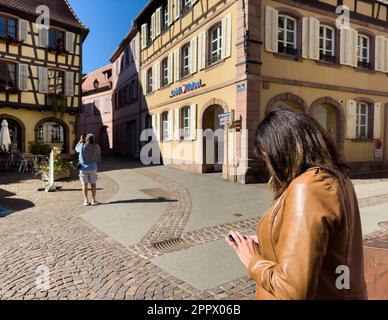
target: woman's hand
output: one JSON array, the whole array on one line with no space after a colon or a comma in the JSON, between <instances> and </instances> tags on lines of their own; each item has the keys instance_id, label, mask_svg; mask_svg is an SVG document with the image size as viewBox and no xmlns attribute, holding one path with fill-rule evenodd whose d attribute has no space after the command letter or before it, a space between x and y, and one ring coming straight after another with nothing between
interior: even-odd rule
<instances>
[{"instance_id":1,"label":"woman's hand","mask_svg":"<svg viewBox=\"0 0 388 320\"><path fill-rule=\"evenodd\" d=\"M239 257L241 261L245 266L247 270L252 259L252 258L260 254L257 236L253 236L246 238L237 231L231 231L230 233L236 241L237 245L233 242L227 237L226 238L227 242L230 246L236 252Z\"/></svg>"}]
</instances>

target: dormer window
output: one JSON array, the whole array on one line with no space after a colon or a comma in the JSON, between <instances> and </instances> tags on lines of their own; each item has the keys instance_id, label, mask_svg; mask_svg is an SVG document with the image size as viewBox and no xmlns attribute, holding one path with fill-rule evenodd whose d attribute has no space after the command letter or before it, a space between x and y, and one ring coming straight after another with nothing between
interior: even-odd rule
<instances>
[{"instance_id":1,"label":"dormer window","mask_svg":"<svg viewBox=\"0 0 388 320\"><path fill-rule=\"evenodd\" d=\"M98 89L100 85L99 81L96 79L94 82L94 89Z\"/></svg>"}]
</instances>

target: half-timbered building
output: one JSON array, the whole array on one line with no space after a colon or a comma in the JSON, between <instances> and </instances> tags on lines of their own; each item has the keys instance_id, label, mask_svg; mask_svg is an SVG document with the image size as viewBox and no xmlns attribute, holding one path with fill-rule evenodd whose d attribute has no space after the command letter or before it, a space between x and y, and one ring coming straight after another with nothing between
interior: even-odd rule
<instances>
[{"instance_id":1,"label":"half-timbered building","mask_svg":"<svg viewBox=\"0 0 388 320\"><path fill-rule=\"evenodd\" d=\"M64 153L72 153L76 129L76 120L81 104L82 60L82 45L88 33L88 29L77 17L67 0L1 0L0 5L0 120L8 120L12 142L12 149L26 152L30 143L48 144L62 148ZM43 20L47 13L49 19Z\"/></svg>"}]
</instances>

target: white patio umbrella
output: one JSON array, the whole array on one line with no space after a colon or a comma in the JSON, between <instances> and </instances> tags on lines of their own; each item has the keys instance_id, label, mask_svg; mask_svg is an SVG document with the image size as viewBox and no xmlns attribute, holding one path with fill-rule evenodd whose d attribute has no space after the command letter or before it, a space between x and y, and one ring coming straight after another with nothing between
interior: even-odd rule
<instances>
[{"instance_id":1,"label":"white patio umbrella","mask_svg":"<svg viewBox=\"0 0 388 320\"><path fill-rule=\"evenodd\" d=\"M9 148L12 143L10 135L8 126L8 122L5 120L2 121L0 132L0 150L7 152L9 151Z\"/></svg>"}]
</instances>

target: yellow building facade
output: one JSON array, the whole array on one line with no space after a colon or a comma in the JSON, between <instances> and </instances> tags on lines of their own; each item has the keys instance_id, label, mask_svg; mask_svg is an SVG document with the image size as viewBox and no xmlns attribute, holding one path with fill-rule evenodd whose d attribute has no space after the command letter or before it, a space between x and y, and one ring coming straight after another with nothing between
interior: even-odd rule
<instances>
[{"instance_id":1,"label":"yellow building facade","mask_svg":"<svg viewBox=\"0 0 388 320\"><path fill-rule=\"evenodd\" d=\"M48 144L62 148L64 153L72 153L76 129L76 121L81 103L82 59L82 45L89 31L79 20L67 2L63 0L57 0L54 7L52 1L39 1L43 14L48 14L50 24L43 26L36 13L32 2L29 7L6 0L0 4L0 120L7 120L10 129L13 151L27 152L29 143Z\"/></svg>"},{"instance_id":2,"label":"yellow building facade","mask_svg":"<svg viewBox=\"0 0 388 320\"><path fill-rule=\"evenodd\" d=\"M331 135L344 159L356 170L374 170L387 166L388 55L387 5L382 1L343 1L331 0L317 1L267 0L222 1L212 0L169 0L165 1L150 1L136 20L141 37L141 67L140 76L143 90L142 113L142 129L152 128L163 163L200 173L222 171L223 177L232 181L247 183L266 178L262 163L256 159L253 150L255 130L267 113L278 107L296 109L313 115ZM214 149L207 141L206 129L218 130Z\"/></svg>"}]
</instances>

